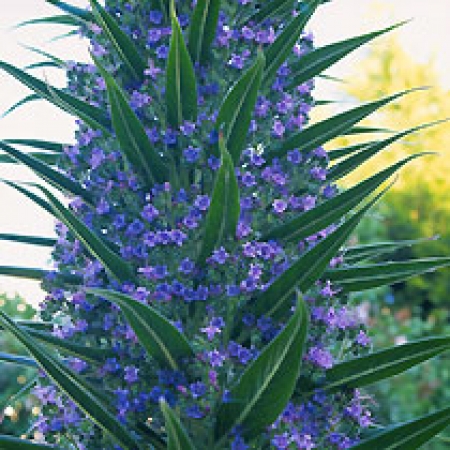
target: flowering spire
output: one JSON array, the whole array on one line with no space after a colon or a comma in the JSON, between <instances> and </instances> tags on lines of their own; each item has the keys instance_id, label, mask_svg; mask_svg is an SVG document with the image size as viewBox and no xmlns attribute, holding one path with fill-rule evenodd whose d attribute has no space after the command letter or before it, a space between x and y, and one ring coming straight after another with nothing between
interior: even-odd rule
<instances>
[{"instance_id":1,"label":"flowering spire","mask_svg":"<svg viewBox=\"0 0 450 450\"><path fill-rule=\"evenodd\" d=\"M352 292L379 286L450 263L447 257L387 266L365 261L377 255L377 248L346 247L346 241L364 215L383 193L377 190L414 156L401 161L342 193L336 185L340 175L351 170L403 135L366 144L359 153L343 149L328 153L322 146L340 134L362 131L355 126L370 114L408 92L367 103L313 125L308 123L315 77L354 49L391 29L384 30L317 49L306 27L321 0L267 2L203 0L195 2L107 1L105 9L95 0L86 11L55 0L49 1L67 13L64 20L89 40L93 64L69 63L67 89L57 90L4 62L0 67L78 119L75 144L62 146L52 167L40 156L29 156L4 143L0 148L64 192L70 201L67 208L46 187L38 186L39 196L20 185L10 183L57 218L57 240L52 242L55 271L26 273L42 277L47 296L40 309L43 330L21 326L1 314L0 323L25 345L41 368L35 393L42 402L42 414L34 426L51 443L63 448L98 449L263 449L373 449L373 439L363 440L363 431L372 425L371 399L359 389L400 372L449 348L448 338L436 338L370 354L370 338L348 295ZM424 419L439 431L450 417L448 410ZM387 449L408 427L403 425L382 435ZM342 158L337 164L330 168L330 159Z\"/></svg>"}]
</instances>

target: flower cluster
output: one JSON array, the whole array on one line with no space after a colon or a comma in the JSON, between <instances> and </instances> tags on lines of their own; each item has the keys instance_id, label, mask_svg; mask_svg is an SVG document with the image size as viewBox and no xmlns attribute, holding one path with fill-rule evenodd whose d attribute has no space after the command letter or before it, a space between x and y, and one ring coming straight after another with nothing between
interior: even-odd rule
<instances>
[{"instance_id":1,"label":"flower cluster","mask_svg":"<svg viewBox=\"0 0 450 450\"><path fill-rule=\"evenodd\" d=\"M55 320L54 335L85 346L108 349L108 356L100 363L70 357L67 364L102 392L118 419L131 428L140 421L157 430L164 426L158 403L163 397L169 405L177 407L190 434L208 443L214 423L214 410L219 401L228 401L229 389L260 352L278 334L290 316L275 318L244 313L240 335L233 334L232 324L242 304L268 288L300 256L331 233L333 226L298 242L284 243L263 238L266 231L336 195L338 188L327 180L328 157L323 147L307 153L299 147L282 156L274 155L278 144L306 126L313 103L313 81L289 89L290 66L314 48L311 33L304 33L286 62L278 71L275 78L261 90L236 176L239 184L241 212L235 237L214 250L202 268L196 260L206 217L211 203L211 187L221 163L209 150L217 144L219 130L214 129L218 108L228 89L251 64L259 49L272 44L286 23L283 14L259 24L238 25L254 8L254 0L223 0L211 63L196 67L199 112L197 122L185 122L177 129L168 127L161 112L165 90L165 71L171 33L161 11L152 8L152 2L122 1L107 1L107 8L149 61L142 85L130 82L102 29L96 25L85 26L80 32L91 41L91 51L127 91L129 103L146 128L148 137L164 158L174 160L180 176L147 190L136 172L125 159L116 140L80 121L75 144L66 147L59 164L62 171L83 184L93 194L94 206L77 197L71 199L70 208L90 229L95 231L135 269L138 278L121 284L111 277L99 261L92 257L62 223L57 224L58 242L53 254L56 271L43 282L48 294L40 309L43 320ZM309 396L295 395L284 412L251 447L236 428L223 448L239 449L264 448L289 449L346 449L358 441L360 430L370 425L369 399L357 391L326 394L318 390ZM312 319L301 378L318 383L336 361L365 352L370 343L357 312L335 286L325 279L306 294ZM184 361L181 371L168 370L147 356L118 307L85 293L85 286L115 289L157 309L185 334L195 350L195 359ZM63 444L69 435L80 449L118 448L42 375L36 393L43 405L43 414L35 426L43 433L51 432ZM107 109L106 86L95 65L70 63L68 91L93 104ZM188 30L192 2L178 1L176 6L181 28ZM66 275L82 278L82 287L67 288ZM337 257L330 264L342 265L342 258Z\"/></svg>"}]
</instances>

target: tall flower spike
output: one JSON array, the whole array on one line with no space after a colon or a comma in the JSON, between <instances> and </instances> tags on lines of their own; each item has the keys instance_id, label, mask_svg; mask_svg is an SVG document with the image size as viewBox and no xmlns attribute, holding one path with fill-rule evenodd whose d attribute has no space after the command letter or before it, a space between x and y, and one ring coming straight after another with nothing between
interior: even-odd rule
<instances>
[{"instance_id":1,"label":"tall flower spike","mask_svg":"<svg viewBox=\"0 0 450 450\"><path fill-rule=\"evenodd\" d=\"M0 68L33 90L32 98L44 98L78 118L75 144L12 137L1 143L0 163L24 163L66 195L67 205L45 187L1 180L57 218L56 239L2 232L0 238L22 245L53 246L54 270L0 266L0 274L41 280L47 295L39 313L41 322L15 323L2 313L0 324L28 348L30 358L0 353L0 360L40 369L34 394L42 401L41 414L34 425L46 444L0 436L0 448L116 450L271 449L416 449L450 424L449 409L385 430L366 440L364 432L371 424L371 401L359 389L400 373L450 349L447 337L437 337L371 353L370 340L347 293L397 282L414 275L450 265L450 258L441 257L382 264L372 262L378 255L419 242L400 241L345 248L349 236L398 171L423 153L398 161L343 192L333 183L391 144L419 127L374 142L378 130L359 126L362 120L408 92L399 92L308 126L314 79L353 50L399 25L314 50L312 35L304 31L315 10L325 2L318 0L223 1L106 0L104 8L97 0L90 0L91 12L58 0L47 0L64 14L28 23L62 23L89 38L94 64L67 63L68 88L58 90L3 61ZM341 134L370 134L365 144L326 152L322 147ZM42 53L42 65L59 63L51 55ZM15 144L28 148L30 154L15 149ZM25 107L31 98L15 106ZM330 169L328 161L340 161Z\"/></svg>"}]
</instances>

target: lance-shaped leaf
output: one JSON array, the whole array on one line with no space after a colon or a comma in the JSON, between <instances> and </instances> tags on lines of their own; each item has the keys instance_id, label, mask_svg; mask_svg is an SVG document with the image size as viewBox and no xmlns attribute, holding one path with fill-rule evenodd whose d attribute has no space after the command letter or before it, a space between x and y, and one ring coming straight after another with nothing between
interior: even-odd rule
<instances>
[{"instance_id":1,"label":"lance-shaped leaf","mask_svg":"<svg viewBox=\"0 0 450 450\"><path fill-rule=\"evenodd\" d=\"M253 113L262 79L265 62L265 58L263 53L259 51L256 62L236 83L230 90L220 108L216 122L216 130L222 129L228 146L228 150L232 157L235 164L239 165L241 153L245 145Z\"/></svg>"},{"instance_id":2,"label":"lance-shaped leaf","mask_svg":"<svg viewBox=\"0 0 450 450\"><path fill-rule=\"evenodd\" d=\"M142 82L144 77L144 72L146 68L146 64L144 60L141 56L132 39L123 31L121 29L115 19L99 4L97 0L90 0L93 15L96 21L102 28L106 36L116 51L121 60L125 65L132 78L137 81Z\"/></svg>"},{"instance_id":3,"label":"lance-shaped leaf","mask_svg":"<svg viewBox=\"0 0 450 450\"><path fill-rule=\"evenodd\" d=\"M78 182L74 181L46 164L38 159L26 153L20 151L1 141L0 142L0 149L20 162L28 167L39 176L60 190L64 191L76 196L80 197L88 203L92 203L93 201L91 193L81 186Z\"/></svg>"},{"instance_id":4,"label":"lance-shaped leaf","mask_svg":"<svg viewBox=\"0 0 450 450\"><path fill-rule=\"evenodd\" d=\"M60 201L44 187L40 186L35 186L43 192L55 215L59 218L94 257L100 261L107 271L117 279L122 282L133 280L135 277L132 267L108 246L103 239L95 234L75 215L68 209L62 205Z\"/></svg>"},{"instance_id":5,"label":"lance-shaped leaf","mask_svg":"<svg viewBox=\"0 0 450 450\"><path fill-rule=\"evenodd\" d=\"M15 28L19 28L30 25L41 24L59 25L80 26L80 20L68 14L63 15L51 16L33 19L24 21L15 26Z\"/></svg>"},{"instance_id":6,"label":"lance-shaped leaf","mask_svg":"<svg viewBox=\"0 0 450 450\"><path fill-rule=\"evenodd\" d=\"M215 434L219 444L233 429L238 428L244 436L253 437L264 430L277 419L285 408L294 391L298 379L308 327L308 313L304 301L300 299L295 312L281 332L265 347L256 360L251 363L235 385L230 390L228 402L220 404L217 414L217 420Z\"/></svg>"},{"instance_id":7,"label":"lance-shaped leaf","mask_svg":"<svg viewBox=\"0 0 450 450\"><path fill-rule=\"evenodd\" d=\"M54 328L54 324L49 322L36 321L32 320L16 320L16 324L19 326L23 326L29 329L45 331L52 331ZM0 325L0 330L2 329Z\"/></svg>"},{"instance_id":8,"label":"lance-shaped leaf","mask_svg":"<svg viewBox=\"0 0 450 450\"><path fill-rule=\"evenodd\" d=\"M62 69L62 67L60 65L53 61L41 61L39 62L33 63L29 65L28 65L23 69L28 70L42 68L46 68L50 67L51 68L55 68Z\"/></svg>"},{"instance_id":9,"label":"lance-shaped leaf","mask_svg":"<svg viewBox=\"0 0 450 450\"><path fill-rule=\"evenodd\" d=\"M53 152L61 153L68 144L65 144L48 141L43 140L31 139L12 139L5 139L2 141L8 144L20 145L37 149L46 150Z\"/></svg>"},{"instance_id":10,"label":"lance-shaped leaf","mask_svg":"<svg viewBox=\"0 0 450 450\"><path fill-rule=\"evenodd\" d=\"M42 343L50 345L64 353L95 363L103 362L108 357L113 357L115 353L111 350L99 348L83 346L72 342L70 340L58 338L52 334L41 330L20 326L33 338L38 340Z\"/></svg>"},{"instance_id":11,"label":"lance-shaped leaf","mask_svg":"<svg viewBox=\"0 0 450 450\"><path fill-rule=\"evenodd\" d=\"M420 448L448 426L450 423L450 407L417 419L413 420L400 425L393 426L351 447L350 450L372 450L376 449L391 450L415 450Z\"/></svg>"},{"instance_id":12,"label":"lance-shaped leaf","mask_svg":"<svg viewBox=\"0 0 450 450\"><path fill-rule=\"evenodd\" d=\"M358 205L368 196L406 164L423 154L412 155L365 180L353 187L322 203L314 208L271 230L266 234L262 236L260 240L264 241L274 239L281 239L287 241L298 241L314 234L322 230L343 218L349 212Z\"/></svg>"},{"instance_id":13,"label":"lance-shaped leaf","mask_svg":"<svg viewBox=\"0 0 450 450\"><path fill-rule=\"evenodd\" d=\"M8 180L0 179L0 181L4 183L24 195L50 214L54 216L54 212L50 204L40 197L29 190L25 188L19 184Z\"/></svg>"},{"instance_id":14,"label":"lance-shaped leaf","mask_svg":"<svg viewBox=\"0 0 450 450\"><path fill-rule=\"evenodd\" d=\"M190 25L189 32L188 47L193 61L203 64L207 61L210 55L210 50L216 35L219 16L221 3L221 0L198 0L193 13Z\"/></svg>"},{"instance_id":15,"label":"lance-shaped leaf","mask_svg":"<svg viewBox=\"0 0 450 450\"><path fill-rule=\"evenodd\" d=\"M38 366L36 362L32 359L24 356L18 355L9 354L1 352L0 353L0 361L4 362L5 363L10 363L15 364L21 366L33 368L38 368ZM0 448L2 448L1 445Z\"/></svg>"},{"instance_id":16,"label":"lance-shaped leaf","mask_svg":"<svg viewBox=\"0 0 450 450\"><path fill-rule=\"evenodd\" d=\"M64 12L75 18L79 19L84 22L92 22L93 18L92 14L88 11L77 7L60 0L46 0L46 2L51 4L59 9Z\"/></svg>"},{"instance_id":17,"label":"lance-shaped leaf","mask_svg":"<svg viewBox=\"0 0 450 450\"><path fill-rule=\"evenodd\" d=\"M50 86L37 78L3 61L0 61L0 68L12 76L32 90L42 98L54 104L69 113L78 117L94 129L101 129L108 132L110 128L110 120L101 108L94 106L60 90Z\"/></svg>"},{"instance_id":18,"label":"lance-shaped leaf","mask_svg":"<svg viewBox=\"0 0 450 450\"><path fill-rule=\"evenodd\" d=\"M259 10L247 17L242 23L242 25L246 23L253 22L259 23L264 21L272 17L276 17L284 14L289 11L292 11L294 0L271 0L263 3L259 3Z\"/></svg>"},{"instance_id":19,"label":"lance-shaped leaf","mask_svg":"<svg viewBox=\"0 0 450 450\"><path fill-rule=\"evenodd\" d=\"M326 378L323 385L319 388L329 391L337 391L344 388L358 388L366 386L397 375L450 349L450 337L433 337L386 349L336 364L330 369L326 371Z\"/></svg>"},{"instance_id":20,"label":"lance-shaped leaf","mask_svg":"<svg viewBox=\"0 0 450 450\"><path fill-rule=\"evenodd\" d=\"M32 441L28 441L23 439L11 436L4 435L0 435L0 448L3 450L62 450L61 448L50 445L40 443L36 443Z\"/></svg>"},{"instance_id":21,"label":"lance-shaped leaf","mask_svg":"<svg viewBox=\"0 0 450 450\"><path fill-rule=\"evenodd\" d=\"M221 153L221 167L217 173L212 194L211 203L206 218L203 237L200 251L198 259L198 264L203 265L212 252L216 248L227 238L234 238L236 235L236 230L240 213L240 203L239 188L235 173L233 161L225 146L224 138L220 135L219 140L219 145Z\"/></svg>"},{"instance_id":22,"label":"lance-shaped leaf","mask_svg":"<svg viewBox=\"0 0 450 450\"><path fill-rule=\"evenodd\" d=\"M302 56L300 60L292 65L291 73L289 77L289 85L291 88L299 85L317 76L355 50L378 37L403 25L404 21L393 26L377 31L328 45L314 50Z\"/></svg>"},{"instance_id":23,"label":"lance-shaped leaf","mask_svg":"<svg viewBox=\"0 0 450 450\"><path fill-rule=\"evenodd\" d=\"M35 268L16 267L10 266L0 266L0 275L7 276L29 279L34 280L43 280L48 272L46 270Z\"/></svg>"},{"instance_id":24,"label":"lance-shaped leaf","mask_svg":"<svg viewBox=\"0 0 450 450\"><path fill-rule=\"evenodd\" d=\"M341 135L352 128L355 124L387 104L415 90L408 90L396 94L352 109L310 126L289 138L276 149L268 154L268 160L277 157L281 157L286 155L288 151L298 148L303 152L307 153L319 147L332 139Z\"/></svg>"},{"instance_id":25,"label":"lance-shaped leaf","mask_svg":"<svg viewBox=\"0 0 450 450\"><path fill-rule=\"evenodd\" d=\"M169 125L176 129L185 121L191 121L195 122L197 118L197 86L195 73L192 61L184 40L181 28L174 10L171 13L172 29L172 33L166 71L166 97L167 119Z\"/></svg>"},{"instance_id":26,"label":"lance-shaped leaf","mask_svg":"<svg viewBox=\"0 0 450 450\"><path fill-rule=\"evenodd\" d=\"M411 134L438 124L445 122L446 121L437 121L431 123L411 128L388 138L372 144L368 146L356 154L333 166L330 170L327 179L332 180L337 180L345 176L353 171L366 162L371 158L384 149L399 140Z\"/></svg>"},{"instance_id":27,"label":"lance-shaped leaf","mask_svg":"<svg viewBox=\"0 0 450 450\"><path fill-rule=\"evenodd\" d=\"M327 271L326 276L330 281L339 285L344 292L354 292L366 290L401 282L410 277L426 273L441 268L446 267L450 265L450 257L436 257L397 262L385 262L378 264L359 265L347 268L340 268Z\"/></svg>"},{"instance_id":28,"label":"lance-shaped leaf","mask_svg":"<svg viewBox=\"0 0 450 450\"><path fill-rule=\"evenodd\" d=\"M115 133L121 148L127 160L141 176L142 180L149 189L156 183L161 183L168 180L168 170L161 157L150 141L147 135L144 127L129 104L125 95L112 76L102 67L98 61L95 61L100 72L105 81L111 110L112 122Z\"/></svg>"},{"instance_id":29,"label":"lance-shaped leaf","mask_svg":"<svg viewBox=\"0 0 450 450\"><path fill-rule=\"evenodd\" d=\"M386 192L384 190L365 206L310 250L302 255L280 276L263 292L255 299L250 301L246 308L251 310L255 315L277 316L288 311L292 304L292 294L297 288L302 292L306 292L323 274L332 258L336 255L339 250L359 223L364 215L377 200Z\"/></svg>"},{"instance_id":30,"label":"lance-shaped leaf","mask_svg":"<svg viewBox=\"0 0 450 450\"><path fill-rule=\"evenodd\" d=\"M66 62L59 58L53 55L38 48L30 46L24 45L25 46L23 47L32 52L45 57L56 64L58 66L62 68L66 68ZM33 67L34 66L33 64L25 67L25 69L29 69Z\"/></svg>"},{"instance_id":31,"label":"lance-shaped leaf","mask_svg":"<svg viewBox=\"0 0 450 450\"><path fill-rule=\"evenodd\" d=\"M31 268L8 266L0 266L0 275L41 281L47 277L55 273L53 272L37 268ZM82 279L80 276L68 274L58 274L58 277L66 283L65 284L78 286L82 283Z\"/></svg>"},{"instance_id":32,"label":"lance-shaped leaf","mask_svg":"<svg viewBox=\"0 0 450 450\"><path fill-rule=\"evenodd\" d=\"M118 305L141 344L146 350L149 355L153 357L162 364L168 366L174 370L178 370L178 360L181 358L194 356L193 351L184 335L164 317L151 307L137 301L131 297L114 291L99 289L86 289L86 292L102 297Z\"/></svg>"},{"instance_id":33,"label":"lance-shaped leaf","mask_svg":"<svg viewBox=\"0 0 450 450\"><path fill-rule=\"evenodd\" d=\"M28 154L28 155L41 162L50 166L55 166L60 159L61 155L57 153L32 152ZM6 154L0 154L0 164L21 164L18 160Z\"/></svg>"},{"instance_id":34,"label":"lance-shaped leaf","mask_svg":"<svg viewBox=\"0 0 450 450\"><path fill-rule=\"evenodd\" d=\"M279 69L292 53L293 49L306 25L321 2L321 0L308 0L303 3L299 14L288 23L286 27L269 47L266 52L266 64L264 72L264 79L267 81L272 79L276 74Z\"/></svg>"},{"instance_id":35,"label":"lance-shaped leaf","mask_svg":"<svg viewBox=\"0 0 450 450\"><path fill-rule=\"evenodd\" d=\"M5 117L20 107L34 101L41 100L42 100L40 96L36 94L30 94L14 104L10 107L3 113L1 117L3 118Z\"/></svg>"},{"instance_id":36,"label":"lance-shaped leaf","mask_svg":"<svg viewBox=\"0 0 450 450\"><path fill-rule=\"evenodd\" d=\"M349 146L328 151L328 157L330 161L333 161L355 153L370 145L374 144L378 141L368 141L370 142L366 142Z\"/></svg>"},{"instance_id":37,"label":"lance-shaped leaf","mask_svg":"<svg viewBox=\"0 0 450 450\"><path fill-rule=\"evenodd\" d=\"M346 264L354 264L369 259L377 258L386 254L392 253L398 250L410 247L422 243L438 239L438 236L433 236L435 237L412 240L391 241L360 245L347 248L344 252L344 256Z\"/></svg>"},{"instance_id":38,"label":"lance-shaped leaf","mask_svg":"<svg viewBox=\"0 0 450 450\"><path fill-rule=\"evenodd\" d=\"M50 354L40 345L25 331L17 326L7 315L0 311L0 322L4 329L9 331L23 344L39 365L56 385L83 411L101 428L106 432L123 447L132 450L139 450L140 447L134 438L120 422L108 410L95 393L89 388L81 377L69 369L61 362L56 359Z\"/></svg>"},{"instance_id":39,"label":"lance-shaped leaf","mask_svg":"<svg viewBox=\"0 0 450 450\"><path fill-rule=\"evenodd\" d=\"M392 133L392 130L384 128L375 127L361 126L355 126L350 129L344 132L343 131L343 135L348 136L352 135L369 134L376 134L378 133L383 134L388 133Z\"/></svg>"},{"instance_id":40,"label":"lance-shaped leaf","mask_svg":"<svg viewBox=\"0 0 450 450\"><path fill-rule=\"evenodd\" d=\"M40 246L47 247L54 247L57 241L56 239L36 236L31 236L11 234L4 233L0 233L0 240L27 244Z\"/></svg>"},{"instance_id":41,"label":"lance-shaped leaf","mask_svg":"<svg viewBox=\"0 0 450 450\"><path fill-rule=\"evenodd\" d=\"M167 450L195 450L195 447L190 437L187 432L184 428L178 416L169 406L164 400L160 400L160 407L164 417L165 423L165 427L167 435Z\"/></svg>"}]
</instances>

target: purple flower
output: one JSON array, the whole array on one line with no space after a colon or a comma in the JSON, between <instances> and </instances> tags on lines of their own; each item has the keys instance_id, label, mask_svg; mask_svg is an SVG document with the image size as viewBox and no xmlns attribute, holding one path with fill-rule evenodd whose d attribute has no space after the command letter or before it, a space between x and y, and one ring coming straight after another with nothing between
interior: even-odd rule
<instances>
[{"instance_id":1,"label":"purple flower","mask_svg":"<svg viewBox=\"0 0 450 450\"><path fill-rule=\"evenodd\" d=\"M287 209L288 205L288 203L283 199L277 199L273 201L273 210L278 214L282 214Z\"/></svg>"},{"instance_id":2,"label":"purple flower","mask_svg":"<svg viewBox=\"0 0 450 450\"><path fill-rule=\"evenodd\" d=\"M364 331L360 330L357 337L356 338L356 342L360 345L364 347L366 347L370 345L371 341L369 337Z\"/></svg>"},{"instance_id":3,"label":"purple flower","mask_svg":"<svg viewBox=\"0 0 450 450\"><path fill-rule=\"evenodd\" d=\"M210 365L214 368L217 367L222 367L226 359L226 356L217 350L213 350L213 351L208 352L208 357Z\"/></svg>"},{"instance_id":4,"label":"purple flower","mask_svg":"<svg viewBox=\"0 0 450 450\"><path fill-rule=\"evenodd\" d=\"M275 120L272 128L273 134L276 138L282 138L284 135L286 129L285 128L284 123L279 120Z\"/></svg>"},{"instance_id":5,"label":"purple flower","mask_svg":"<svg viewBox=\"0 0 450 450\"><path fill-rule=\"evenodd\" d=\"M139 378L138 375L139 369L134 366L126 366L124 370L125 373L124 378L128 383L133 383L137 382Z\"/></svg>"},{"instance_id":6,"label":"purple flower","mask_svg":"<svg viewBox=\"0 0 450 450\"><path fill-rule=\"evenodd\" d=\"M193 205L201 211L207 211L210 205L210 200L209 196L205 195L202 195L197 197Z\"/></svg>"},{"instance_id":7,"label":"purple flower","mask_svg":"<svg viewBox=\"0 0 450 450\"><path fill-rule=\"evenodd\" d=\"M198 159L200 155L200 148L195 148L191 146L190 146L182 152L186 161L190 163L195 163Z\"/></svg>"}]
</instances>

